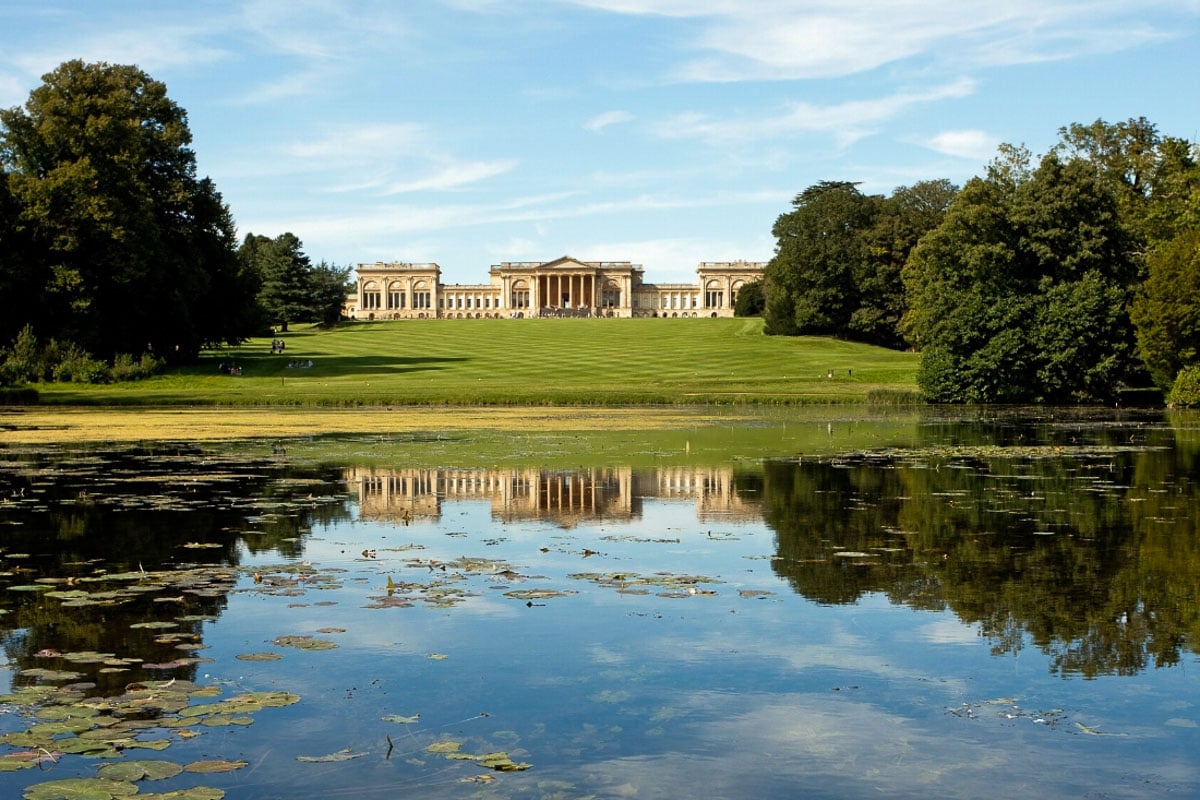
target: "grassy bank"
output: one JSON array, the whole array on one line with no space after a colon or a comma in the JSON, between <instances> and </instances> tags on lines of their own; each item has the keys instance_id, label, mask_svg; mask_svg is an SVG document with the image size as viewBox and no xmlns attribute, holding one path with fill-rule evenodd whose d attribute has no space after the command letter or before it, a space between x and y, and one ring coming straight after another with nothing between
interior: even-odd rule
<instances>
[{"instance_id":1,"label":"grassy bank","mask_svg":"<svg viewBox=\"0 0 1200 800\"><path fill-rule=\"evenodd\" d=\"M863 402L873 392L913 392L918 356L831 339L763 336L761 320L727 319L549 320L428 320L350 324L327 332L305 327L280 336L287 344L283 354L270 352L270 338L205 353L199 364L140 382L105 385L54 384L38 386L42 403L73 405L269 405L274 406L503 405L784 404ZM227 373L236 363L241 375Z\"/></svg>"}]
</instances>

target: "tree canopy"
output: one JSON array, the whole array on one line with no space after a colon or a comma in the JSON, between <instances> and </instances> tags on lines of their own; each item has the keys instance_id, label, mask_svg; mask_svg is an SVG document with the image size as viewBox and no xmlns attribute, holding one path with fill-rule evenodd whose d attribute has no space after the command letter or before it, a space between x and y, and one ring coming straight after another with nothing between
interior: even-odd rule
<instances>
[{"instance_id":1,"label":"tree canopy","mask_svg":"<svg viewBox=\"0 0 1200 800\"><path fill-rule=\"evenodd\" d=\"M1073 124L1059 130L1060 143L1038 159L1022 146L1001 145L995 160L960 191L947 181L928 181L897 189L890 197L863 194L852 181L821 181L800 193L774 226L778 247L764 278L768 333L833 335L893 347L912 345L923 353L918 380L925 398L938 402L1094 402L1111 400L1125 385L1146 386L1150 378L1166 391L1183 368L1200 366L1200 317L1195 296L1200 286L1200 171L1195 143L1163 135L1145 117L1114 123Z\"/></svg>"},{"instance_id":2,"label":"tree canopy","mask_svg":"<svg viewBox=\"0 0 1200 800\"><path fill-rule=\"evenodd\" d=\"M235 258L236 239L231 215L211 181L197 177L186 112L167 96L166 86L135 67L72 60L45 75L24 106L0 110L0 242L16 244L0 261L0 282L6 313L0 323L0 336L7 338L29 322L41 335L66 339L102 356L149 351L172 358L188 358L208 343L244 337L254 294Z\"/></svg>"},{"instance_id":3,"label":"tree canopy","mask_svg":"<svg viewBox=\"0 0 1200 800\"><path fill-rule=\"evenodd\" d=\"M259 309L266 323L287 331L290 323L299 322L335 323L340 317L341 309L350 287L348 283L349 268L342 268L322 262L314 266L303 250L302 242L291 231L273 238L248 233L237 254L244 270L257 277Z\"/></svg>"},{"instance_id":4,"label":"tree canopy","mask_svg":"<svg viewBox=\"0 0 1200 800\"><path fill-rule=\"evenodd\" d=\"M949 181L938 180L898 188L891 197L862 194L854 183L843 181L823 181L805 190L793 201L794 210L779 217L773 231L777 239L776 255L766 267L765 314L768 334L825 334L893 347L902 343L898 325L905 308L901 271L910 250L924 233L937 225L957 190Z\"/></svg>"},{"instance_id":5,"label":"tree canopy","mask_svg":"<svg viewBox=\"0 0 1200 800\"><path fill-rule=\"evenodd\" d=\"M1044 157L1034 171L1028 171L1023 152L1012 151L992 165L986 177L971 180L951 205L942 224L923 238L913 251L903 273L910 308L903 322L907 336L923 350L918 382L927 398L940 402L1068 402L1095 401L1110 399L1133 368L1133 333L1125 307L1136 269L1129 257L1113 193L1082 160L1063 161L1054 152Z\"/></svg>"}]
</instances>

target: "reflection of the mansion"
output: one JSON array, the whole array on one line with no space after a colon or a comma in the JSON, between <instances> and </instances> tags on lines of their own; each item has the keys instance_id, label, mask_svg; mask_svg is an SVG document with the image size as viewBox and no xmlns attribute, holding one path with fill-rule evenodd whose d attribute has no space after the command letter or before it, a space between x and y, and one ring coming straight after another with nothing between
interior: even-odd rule
<instances>
[{"instance_id":1,"label":"reflection of the mansion","mask_svg":"<svg viewBox=\"0 0 1200 800\"><path fill-rule=\"evenodd\" d=\"M561 471L534 468L501 470L440 468L395 470L354 467L345 471L345 482L358 490L359 519L396 522L439 519L443 502L487 500L491 503L492 517L503 522L547 521L567 528L584 521L626 521L641 518L643 498L695 503L697 519L756 519L761 516L756 496L747 497L735 491L732 468L724 467L680 467L637 469L622 467Z\"/></svg>"}]
</instances>

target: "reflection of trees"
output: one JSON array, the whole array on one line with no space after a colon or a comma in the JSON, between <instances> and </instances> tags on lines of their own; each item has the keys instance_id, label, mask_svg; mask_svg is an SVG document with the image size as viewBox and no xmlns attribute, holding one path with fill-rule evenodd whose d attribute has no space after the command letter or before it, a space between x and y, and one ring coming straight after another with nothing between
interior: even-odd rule
<instances>
[{"instance_id":1,"label":"reflection of trees","mask_svg":"<svg viewBox=\"0 0 1200 800\"><path fill-rule=\"evenodd\" d=\"M1194 481L1197 448L1182 445L1172 450L1091 450L1073 458L1032 452L1021 458L958 454L905 460L886 457L768 464L765 469L764 516L777 535L776 571L804 596L823 603L851 603L866 592L878 592L918 608L950 607L964 622L977 623L998 652L1017 652L1029 642L1050 654L1055 671L1086 676L1133 673L1148 666L1173 664L1200 639L1200 543L1194 525L1200 517L1200 494ZM866 553L866 557L838 557L847 551Z\"/></svg>"},{"instance_id":2,"label":"reflection of trees","mask_svg":"<svg viewBox=\"0 0 1200 800\"><path fill-rule=\"evenodd\" d=\"M167 677L192 678L196 668L186 663L161 672L132 666L128 672L109 671L126 665L83 663L37 652L51 649L65 653L93 652L163 664L194 654L190 648L201 643L202 618L216 618L226 607L226 594L236 581L242 552L276 552L289 559L303 554L304 538L314 524L326 525L348 517L343 487L332 472L299 471L272 461L218 456L176 447L168 452L132 451L72 454L9 454L0 465L0 522L5 536L0 543L0 605L5 611L0 641L9 659L23 669L40 668L81 672L104 693L137 679ZM41 581L54 591L86 592L103 600L106 593L117 595L109 605L85 603L77 605L34 591L11 591L8 587ZM162 620L176 620L176 627L162 630L129 627Z\"/></svg>"}]
</instances>

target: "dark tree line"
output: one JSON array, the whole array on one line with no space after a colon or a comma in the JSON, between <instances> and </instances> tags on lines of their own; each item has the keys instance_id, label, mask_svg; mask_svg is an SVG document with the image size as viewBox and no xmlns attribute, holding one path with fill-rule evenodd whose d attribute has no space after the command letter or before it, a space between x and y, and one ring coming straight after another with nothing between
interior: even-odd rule
<instances>
[{"instance_id":1,"label":"dark tree line","mask_svg":"<svg viewBox=\"0 0 1200 800\"><path fill-rule=\"evenodd\" d=\"M1162 135L1145 118L1114 124L1102 121L1060 129L1060 144L1036 161L1026 149L1004 145L986 172L959 189L942 180L898 188L890 197L863 195L853 183L824 181L803 191L776 223L777 251L766 272L764 316L768 333L832 335L892 347L911 346L922 352L918 381L926 399L938 402L1096 402L1112 400L1123 387L1154 383L1166 391L1185 373L1200 388L1200 169L1194 144ZM1200 403L1178 388L1171 398L1180 403Z\"/></svg>"},{"instance_id":2,"label":"dark tree line","mask_svg":"<svg viewBox=\"0 0 1200 800\"><path fill-rule=\"evenodd\" d=\"M331 321L332 284L340 281L339 309L348 270L308 265L294 236L287 244L303 263L308 304L280 300L282 279L274 265L240 254L232 214L210 179L198 176L186 112L168 97L165 85L135 67L73 60L48 73L23 106L0 110L0 345L8 345L27 325L41 341L66 342L109 362L119 354L146 354L173 361L191 360L206 346L240 341L272 324L303 321Z\"/></svg>"}]
</instances>

